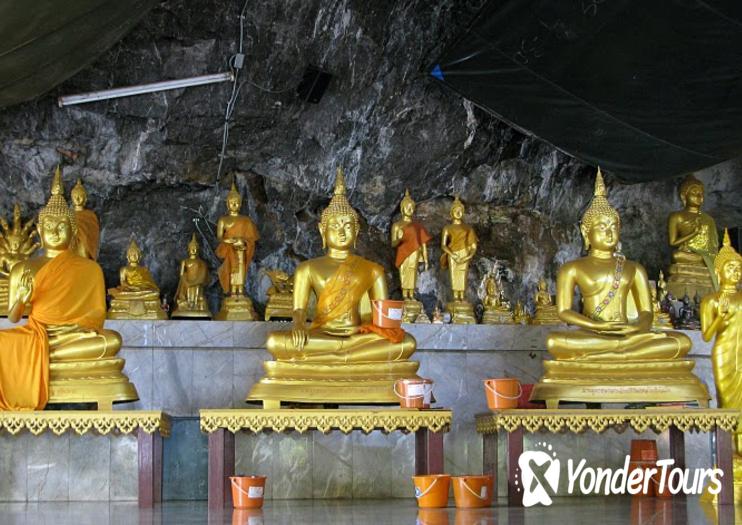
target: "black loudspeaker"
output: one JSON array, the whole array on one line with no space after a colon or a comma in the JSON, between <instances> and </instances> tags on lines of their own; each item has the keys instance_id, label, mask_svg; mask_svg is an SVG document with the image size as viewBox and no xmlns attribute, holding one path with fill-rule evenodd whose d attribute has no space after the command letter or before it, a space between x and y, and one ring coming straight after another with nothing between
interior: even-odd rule
<instances>
[{"instance_id":1,"label":"black loudspeaker","mask_svg":"<svg viewBox=\"0 0 742 525\"><path fill-rule=\"evenodd\" d=\"M297 88L297 93L300 99L314 104L319 103L332 77L331 74L316 67L309 65L305 71L302 80Z\"/></svg>"},{"instance_id":2,"label":"black loudspeaker","mask_svg":"<svg viewBox=\"0 0 742 525\"><path fill-rule=\"evenodd\" d=\"M732 246L733 246L738 253L740 252L740 244L742 244L742 229L738 227L734 227L728 229Z\"/></svg>"}]
</instances>

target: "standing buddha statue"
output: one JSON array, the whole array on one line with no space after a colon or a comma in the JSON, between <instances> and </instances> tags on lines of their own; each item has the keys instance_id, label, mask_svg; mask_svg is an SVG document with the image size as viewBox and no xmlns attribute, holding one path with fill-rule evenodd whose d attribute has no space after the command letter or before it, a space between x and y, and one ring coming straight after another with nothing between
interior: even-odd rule
<instances>
[{"instance_id":1,"label":"standing buddha statue","mask_svg":"<svg viewBox=\"0 0 742 525\"><path fill-rule=\"evenodd\" d=\"M172 314L172 318L210 318L211 314L206 303L204 291L209 279L209 271L207 263L199 256L200 246L194 232L191 239L187 246L188 257L180 262L179 281L175 296L175 309Z\"/></svg>"},{"instance_id":2,"label":"standing buddha statue","mask_svg":"<svg viewBox=\"0 0 742 525\"><path fill-rule=\"evenodd\" d=\"M588 256L565 263L558 271L556 300L559 319L577 328L569 331L552 331L547 337L547 350L553 359L544 362L545 373L530 399L546 401L547 407L556 408L560 401L597 403L640 402L696 402L701 406L707 406L709 396L705 387L692 372L695 362L684 358L691 349L691 340L682 333L670 331L651 331L653 313L648 280L645 270L640 264L626 259L619 251L620 217L608 201L602 175L598 169L593 200L579 223ZM576 286L582 298L582 312L574 311L571 307ZM636 306L637 318L630 322L627 315L630 297Z\"/></svg>"},{"instance_id":3,"label":"standing buddha statue","mask_svg":"<svg viewBox=\"0 0 742 525\"><path fill-rule=\"evenodd\" d=\"M441 247L442 253L440 263L442 268L448 268L453 296L453 301L446 304L446 310L451 314L453 323L462 324L476 323L472 305L465 298L468 271L469 263L477 252L478 239L474 229L463 222L465 208L457 195L451 207L450 213L452 222L443 228L441 240Z\"/></svg>"},{"instance_id":4,"label":"standing buddha statue","mask_svg":"<svg viewBox=\"0 0 742 525\"><path fill-rule=\"evenodd\" d=\"M27 325L0 331L0 410L41 410L48 403L96 403L99 409L111 409L114 402L138 400L137 391L123 372L124 360L116 357L121 345L120 334L103 328L106 309L103 272L97 263L76 254L71 248L77 229L74 212L68 207L63 194L61 175L57 170L53 179L51 197L39 214L37 227L44 254L16 263L11 270L9 288L10 305L8 319L15 324L31 305Z\"/></svg>"},{"instance_id":5,"label":"standing buddha statue","mask_svg":"<svg viewBox=\"0 0 742 525\"><path fill-rule=\"evenodd\" d=\"M225 295L223 299L221 309L214 318L218 320L243 320L250 321L255 320L255 314L251 300L245 295L245 285L247 277L247 272L255 251L255 244L259 237L258 230L250 218L240 214L242 203L242 198L233 182L226 199L228 214L219 218L217 224L217 239L219 243L216 250L216 255L224 261L218 271L219 280Z\"/></svg>"},{"instance_id":6,"label":"standing buddha statue","mask_svg":"<svg viewBox=\"0 0 742 525\"><path fill-rule=\"evenodd\" d=\"M76 248L79 255L89 258L92 260L97 260L99 251L100 225L96 214L91 210L85 208L88 196L80 178L71 191L71 198L78 226Z\"/></svg>"},{"instance_id":7,"label":"standing buddha statue","mask_svg":"<svg viewBox=\"0 0 742 525\"><path fill-rule=\"evenodd\" d=\"M108 314L108 319L141 319L162 320L167 319L167 313L161 308L160 297L160 290L148 269L140 264L142 253L133 237L126 252L127 264L119 270L120 284L117 288L111 288L107 291L111 296L110 308Z\"/></svg>"},{"instance_id":8,"label":"standing buddha statue","mask_svg":"<svg viewBox=\"0 0 742 525\"><path fill-rule=\"evenodd\" d=\"M270 333L265 347L275 360L264 362L266 376L252 387L247 400L262 401L265 408L278 407L282 401L313 403L391 403L399 402L393 391L393 383L399 378L415 378L419 363L407 360L416 350L416 340L400 328L381 328L370 323L370 318L362 313L371 309L361 305L371 300L384 300L389 296L383 267L353 253L360 227L358 215L347 200L343 172L339 167L336 178L334 196L321 215L319 229L326 255L302 262L294 273L293 302L293 330ZM310 326L306 325L308 303L312 292L317 298L315 316Z\"/></svg>"},{"instance_id":9,"label":"standing buddha statue","mask_svg":"<svg viewBox=\"0 0 742 525\"><path fill-rule=\"evenodd\" d=\"M391 232L391 246L396 248L395 266L398 268L404 302L403 321L412 323L417 322L430 322L423 309L421 302L415 299L415 293L420 262L422 262L427 272L429 263L428 258L427 244L432 237L422 224L413 220L416 204L410 195L407 189L400 205L402 219L392 224Z\"/></svg>"},{"instance_id":10,"label":"standing buddha statue","mask_svg":"<svg viewBox=\"0 0 742 525\"><path fill-rule=\"evenodd\" d=\"M499 285L497 277L492 273L488 273L485 277L484 287L485 291L485 296L483 302L483 307L482 324L514 324L510 303L505 299L503 291Z\"/></svg>"},{"instance_id":11,"label":"standing buddha statue","mask_svg":"<svg viewBox=\"0 0 742 525\"><path fill-rule=\"evenodd\" d=\"M716 291L718 285L714 270L714 259L718 251L718 234L714 218L700 210L704 200L704 184L692 175L688 175L682 182L679 188L679 196L684 208L679 211L671 213L668 219L668 236L670 246L675 249L672 255L672 261L668 273L668 290L676 297L682 297L686 294L693 298L697 292L701 296Z\"/></svg>"},{"instance_id":12,"label":"standing buddha statue","mask_svg":"<svg viewBox=\"0 0 742 525\"><path fill-rule=\"evenodd\" d=\"M41 246L36 240L37 231L33 228L34 224L33 219L23 223L20 206L16 203L14 207L12 227L5 220L0 218L0 226L3 230L0 234L0 315L7 315L9 276L12 268L16 263L27 260Z\"/></svg>"},{"instance_id":13,"label":"standing buddha statue","mask_svg":"<svg viewBox=\"0 0 742 525\"><path fill-rule=\"evenodd\" d=\"M539 280L538 289L534 297L535 311L531 324L538 325L554 325L561 324L556 307L553 303L552 297L548 290L546 281L543 277Z\"/></svg>"},{"instance_id":14,"label":"standing buddha statue","mask_svg":"<svg viewBox=\"0 0 742 525\"><path fill-rule=\"evenodd\" d=\"M653 312L653 320L652 327L655 329L672 329L673 327L672 321L669 313L663 311L661 301L658 292L659 285L653 287L650 282L650 289Z\"/></svg>"}]
</instances>

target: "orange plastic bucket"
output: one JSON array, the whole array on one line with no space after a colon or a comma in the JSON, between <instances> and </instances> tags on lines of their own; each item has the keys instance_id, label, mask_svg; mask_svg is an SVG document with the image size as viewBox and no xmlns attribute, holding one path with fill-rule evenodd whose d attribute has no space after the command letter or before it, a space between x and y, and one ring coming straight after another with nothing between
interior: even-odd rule
<instances>
[{"instance_id":1,"label":"orange plastic bucket","mask_svg":"<svg viewBox=\"0 0 742 525\"><path fill-rule=\"evenodd\" d=\"M657 445L655 440L641 439L636 439L631 441L631 451L630 460L633 462L640 462L656 464L658 457Z\"/></svg>"},{"instance_id":2,"label":"orange plastic bucket","mask_svg":"<svg viewBox=\"0 0 742 525\"><path fill-rule=\"evenodd\" d=\"M412 476L413 481L415 488L415 497L420 508L437 508L446 507L448 502L450 483L450 475L444 474L434 474L432 475L422 475Z\"/></svg>"},{"instance_id":3,"label":"orange plastic bucket","mask_svg":"<svg viewBox=\"0 0 742 525\"><path fill-rule=\"evenodd\" d=\"M651 481L646 487L648 488L644 491L644 481L646 478L648 469L654 467L656 463L652 462L644 462L630 461L629 466L629 474L636 470L643 470L644 472L642 476L642 490L638 492L635 496L655 496L655 484Z\"/></svg>"},{"instance_id":4,"label":"orange plastic bucket","mask_svg":"<svg viewBox=\"0 0 742 525\"><path fill-rule=\"evenodd\" d=\"M449 519L448 510L444 509L432 509L420 508L418 512L416 525L449 525Z\"/></svg>"},{"instance_id":5,"label":"orange plastic bucket","mask_svg":"<svg viewBox=\"0 0 742 525\"><path fill-rule=\"evenodd\" d=\"M425 409L430 408L432 393L433 380L422 378L416 378L414 379L400 379L395 382L393 387L395 394L400 400L400 408L412 408Z\"/></svg>"},{"instance_id":6,"label":"orange plastic bucket","mask_svg":"<svg viewBox=\"0 0 742 525\"><path fill-rule=\"evenodd\" d=\"M469 476L456 476L452 477L453 488L455 503L457 508L474 508L487 507L491 506L493 498L493 476L489 475L473 475Z\"/></svg>"},{"instance_id":7,"label":"orange plastic bucket","mask_svg":"<svg viewBox=\"0 0 742 525\"><path fill-rule=\"evenodd\" d=\"M254 509L261 508L263 504L264 492L266 476L232 476L230 478L232 489L232 499L234 508L252 508Z\"/></svg>"},{"instance_id":8,"label":"orange plastic bucket","mask_svg":"<svg viewBox=\"0 0 742 525\"><path fill-rule=\"evenodd\" d=\"M386 328L401 328L404 306L404 301L384 299L386 300L372 300L372 311L373 309L372 320L373 324L379 327Z\"/></svg>"},{"instance_id":9,"label":"orange plastic bucket","mask_svg":"<svg viewBox=\"0 0 742 525\"><path fill-rule=\"evenodd\" d=\"M487 403L490 410L499 410L504 409L517 408L522 394L521 385L517 379L509 378L497 378L493 379L488 379L484 380L485 391L487 399Z\"/></svg>"}]
</instances>

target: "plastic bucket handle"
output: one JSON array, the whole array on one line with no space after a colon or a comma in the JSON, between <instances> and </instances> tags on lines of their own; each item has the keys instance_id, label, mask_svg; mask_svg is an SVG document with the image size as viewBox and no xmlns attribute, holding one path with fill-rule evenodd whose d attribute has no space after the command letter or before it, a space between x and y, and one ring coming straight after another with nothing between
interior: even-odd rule
<instances>
[{"instance_id":1,"label":"plastic bucket handle","mask_svg":"<svg viewBox=\"0 0 742 525\"><path fill-rule=\"evenodd\" d=\"M231 478L230 480L233 486L233 487L237 488L237 490L246 496L251 499L257 499L254 497L249 495L249 493L242 488L235 480L235 479Z\"/></svg>"},{"instance_id":2,"label":"plastic bucket handle","mask_svg":"<svg viewBox=\"0 0 742 525\"><path fill-rule=\"evenodd\" d=\"M478 494L474 491L470 487L465 480L462 480L462 483L465 489L477 498L483 501L487 499L487 496L482 496ZM486 484L482 486L483 491L486 493L487 486Z\"/></svg>"},{"instance_id":3,"label":"plastic bucket handle","mask_svg":"<svg viewBox=\"0 0 742 525\"><path fill-rule=\"evenodd\" d=\"M395 382L393 386L393 390L396 396L401 399L418 399L426 397L428 394L432 393L433 385L432 383L423 383L423 395L413 395L407 396L403 395L398 392L396 382ZM425 392L425 386L429 386L430 390L427 392Z\"/></svg>"},{"instance_id":4,"label":"plastic bucket handle","mask_svg":"<svg viewBox=\"0 0 742 525\"><path fill-rule=\"evenodd\" d=\"M415 493L416 498L421 498L423 497L434 487L438 480L438 478L434 478L433 482L425 489L426 490L419 493L421 494L417 494L418 489L415 490L416 494Z\"/></svg>"},{"instance_id":5,"label":"plastic bucket handle","mask_svg":"<svg viewBox=\"0 0 742 525\"><path fill-rule=\"evenodd\" d=\"M381 318L389 319L395 321L400 321L400 319L390 317L383 312L380 301L373 301L372 303L374 308L378 313Z\"/></svg>"},{"instance_id":6,"label":"plastic bucket handle","mask_svg":"<svg viewBox=\"0 0 742 525\"><path fill-rule=\"evenodd\" d=\"M493 393L498 397L509 400L516 400L520 398L523 392L522 385L518 381L518 394L512 397L504 395L499 393L496 389L489 385L488 380L484 382L485 387Z\"/></svg>"}]
</instances>

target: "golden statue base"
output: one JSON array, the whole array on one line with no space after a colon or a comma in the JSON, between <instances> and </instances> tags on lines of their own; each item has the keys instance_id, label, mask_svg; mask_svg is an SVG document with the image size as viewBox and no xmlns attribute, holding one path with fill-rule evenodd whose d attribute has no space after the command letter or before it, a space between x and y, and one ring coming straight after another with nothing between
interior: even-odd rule
<instances>
[{"instance_id":1,"label":"golden statue base","mask_svg":"<svg viewBox=\"0 0 742 525\"><path fill-rule=\"evenodd\" d=\"M466 301L453 301L446 304L446 312L451 313L451 323L458 324L476 324L476 320L472 304Z\"/></svg>"},{"instance_id":2,"label":"golden statue base","mask_svg":"<svg viewBox=\"0 0 742 525\"><path fill-rule=\"evenodd\" d=\"M0 276L0 316L7 316L8 304L9 297L8 290L8 279Z\"/></svg>"},{"instance_id":3,"label":"golden statue base","mask_svg":"<svg viewBox=\"0 0 742 525\"><path fill-rule=\"evenodd\" d=\"M592 361L552 361L544 361L545 373L540 382L535 385L530 399L534 401L545 401L548 408L558 408L560 401L591 403L682 402L697 402L700 407L708 407L709 394L705 386L692 372L695 362L691 360L626 361L621 363Z\"/></svg>"},{"instance_id":4,"label":"golden statue base","mask_svg":"<svg viewBox=\"0 0 742 525\"><path fill-rule=\"evenodd\" d=\"M277 294L269 295L264 317L265 321L270 321L273 319L292 319L293 313L293 298L291 294Z\"/></svg>"},{"instance_id":5,"label":"golden statue base","mask_svg":"<svg viewBox=\"0 0 742 525\"><path fill-rule=\"evenodd\" d=\"M670 265L668 270L667 289L676 299L681 300L686 293L692 300L697 293L701 297L711 293L715 292L708 269L703 265L699 265L684 263L675 263Z\"/></svg>"},{"instance_id":6,"label":"golden statue base","mask_svg":"<svg viewBox=\"0 0 742 525\"><path fill-rule=\"evenodd\" d=\"M137 401L139 397L135 387L123 373L124 359L118 358L112 358L103 360L50 362L50 388L48 404L69 403L96 403L99 410L112 410L112 403Z\"/></svg>"},{"instance_id":7,"label":"golden statue base","mask_svg":"<svg viewBox=\"0 0 742 525\"><path fill-rule=\"evenodd\" d=\"M107 319L122 320L164 320L168 319L167 313L162 309L158 299L120 299L112 298L110 308L107 315Z\"/></svg>"},{"instance_id":8,"label":"golden statue base","mask_svg":"<svg viewBox=\"0 0 742 525\"><path fill-rule=\"evenodd\" d=\"M482 317L482 324L515 324L513 317L512 312L508 310L485 310Z\"/></svg>"},{"instance_id":9,"label":"golden statue base","mask_svg":"<svg viewBox=\"0 0 742 525\"><path fill-rule=\"evenodd\" d=\"M256 316L251 299L244 295L232 295L224 297L222 303L220 311L214 316L214 320L243 321L252 321L256 320Z\"/></svg>"},{"instance_id":10,"label":"golden statue base","mask_svg":"<svg viewBox=\"0 0 742 525\"><path fill-rule=\"evenodd\" d=\"M402 321L406 323L430 323L430 320L424 310L421 302L413 299L404 299L404 305Z\"/></svg>"},{"instance_id":11,"label":"golden statue base","mask_svg":"<svg viewBox=\"0 0 742 525\"><path fill-rule=\"evenodd\" d=\"M172 319L180 318L201 319L211 319L212 313L207 309L196 310L192 310L185 308L176 308L171 315Z\"/></svg>"},{"instance_id":12,"label":"golden statue base","mask_svg":"<svg viewBox=\"0 0 742 525\"><path fill-rule=\"evenodd\" d=\"M394 382L399 379L408 378L417 378L418 362L404 361L381 363L327 364L275 361L267 361L263 364L267 375L253 386L246 401L262 401L266 408L280 406L281 402L303 403L362 404L392 404L399 403L399 399L394 392ZM335 376L339 379L327 379Z\"/></svg>"},{"instance_id":13,"label":"golden statue base","mask_svg":"<svg viewBox=\"0 0 742 525\"><path fill-rule=\"evenodd\" d=\"M556 307L552 307L546 308L537 308L534 317L531 319L530 324L547 326L552 325L561 325L565 324L558 318Z\"/></svg>"}]
</instances>

